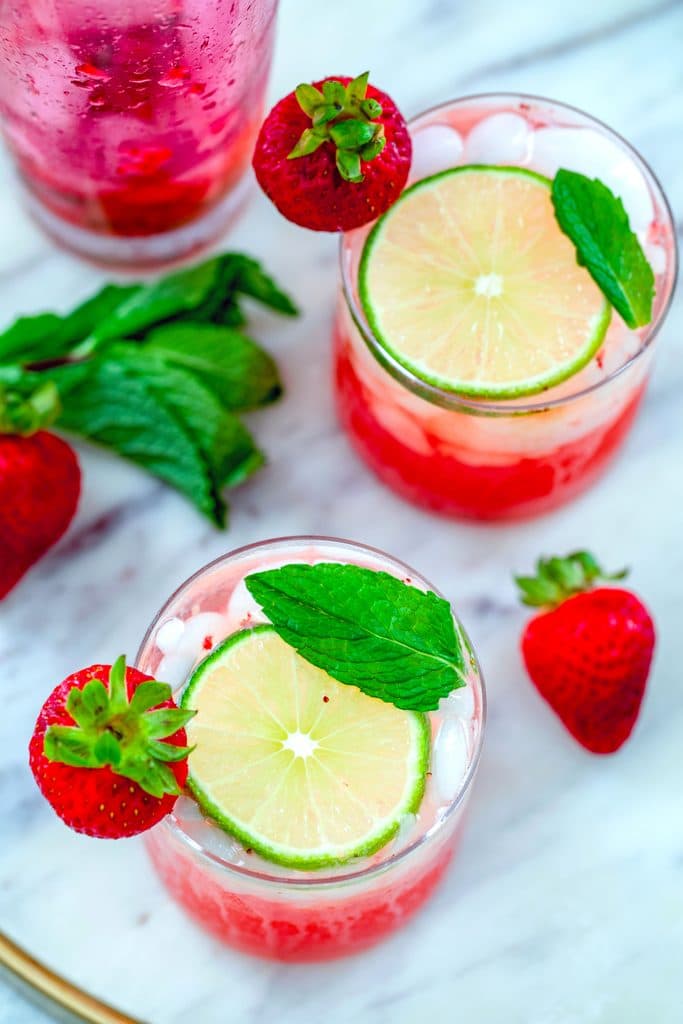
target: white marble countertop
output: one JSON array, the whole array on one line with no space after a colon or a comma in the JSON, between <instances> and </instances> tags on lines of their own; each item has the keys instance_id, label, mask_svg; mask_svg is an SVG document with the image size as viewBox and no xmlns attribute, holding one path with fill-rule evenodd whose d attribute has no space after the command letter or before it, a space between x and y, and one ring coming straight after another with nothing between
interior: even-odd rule
<instances>
[{"instance_id":1,"label":"white marble countertop","mask_svg":"<svg viewBox=\"0 0 683 1024\"><path fill-rule=\"evenodd\" d=\"M306 313L297 323L259 316L254 331L278 358L288 387L284 401L252 419L252 427L271 458L271 465L233 496L230 533L216 532L178 495L115 458L79 446L85 484L78 516L68 535L0 607L1 759L0 923L11 935L57 969L150 1024L313 1024L403 1024L465 1020L483 1024L675 1024L682 1019L683 885L681 618L683 611L681 520L683 501L683 309L679 296L663 332L655 375L644 409L615 467L591 493L551 517L509 528L482 528L435 519L395 499L357 462L335 422L328 386L336 240L302 232L281 220L258 196L226 244L259 255L296 296ZM454 601L481 654L491 697L488 735L463 847L438 895L410 927L367 955L322 966L292 967L247 959L222 948L188 922L161 890L138 841L104 845L70 834L53 816L32 785L25 747L45 691L75 667L134 651L158 604L191 572L226 549L272 535L306 532L344 535L384 548L414 564ZM299 80L367 68L409 113L452 95L499 89L541 93L586 108L630 138L660 176L676 211L683 211L683 6L679 0L575 0L571 3L434 0L349 0L335 9L319 0L284 0L272 92L276 98ZM525 614L516 606L509 574L529 567L537 554L590 545L608 565L632 564L634 585L651 604L660 630L657 657L641 720L630 743L613 759L593 758L574 745L526 681L516 646ZM22 214L0 157L0 318L71 304L99 284L102 274L54 249ZM0 1024L37 1024L42 1014L7 989L0 994Z\"/></svg>"}]
</instances>

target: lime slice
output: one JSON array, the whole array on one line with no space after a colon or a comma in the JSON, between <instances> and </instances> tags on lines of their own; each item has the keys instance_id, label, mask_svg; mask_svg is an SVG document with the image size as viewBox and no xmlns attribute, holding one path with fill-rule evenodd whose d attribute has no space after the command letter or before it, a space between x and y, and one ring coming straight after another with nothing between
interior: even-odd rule
<instances>
[{"instance_id":1,"label":"lime slice","mask_svg":"<svg viewBox=\"0 0 683 1024\"><path fill-rule=\"evenodd\" d=\"M574 245L562 232L554 216L549 180L534 173L513 167L461 166L415 183L377 222L365 243L359 270L360 297L368 321L381 345L416 376L445 390L467 396L504 399L535 393L565 380L586 364L599 348L609 324L611 307L586 270L577 264Z\"/></svg>"},{"instance_id":2,"label":"lime slice","mask_svg":"<svg viewBox=\"0 0 683 1024\"><path fill-rule=\"evenodd\" d=\"M417 809L423 795L429 752L429 729L425 716L364 695L357 688L334 681L327 673L307 662L283 641L269 625L231 635L197 667L182 698L182 705L198 712L187 727L188 742L197 746L190 756L188 785L205 813L227 831L271 861L293 867L312 868L338 864L381 848L397 832L402 816Z\"/></svg>"}]
</instances>

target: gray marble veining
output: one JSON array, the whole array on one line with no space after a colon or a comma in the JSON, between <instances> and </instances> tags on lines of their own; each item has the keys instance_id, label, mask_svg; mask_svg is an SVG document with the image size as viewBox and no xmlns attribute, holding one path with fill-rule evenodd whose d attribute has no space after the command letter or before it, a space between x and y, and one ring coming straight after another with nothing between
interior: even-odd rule
<instances>
[{"instance_id":1,"label":"gray marble veining","mask_svg":"<svg viewBox=\"0 0 683 1024\"><path fill-rule=\"evenodd\" d=\"M230 533L215 532L179 496L114 458L79 445L85 484L78 517L64 540L0 608L0 789L3 827L0 851L0 920L9 933L59 970L152 1024L310 1024L410 1024L417 1020L520 1024L675 1024L681 1019L683 931L683 832L680 795L683 716L679 639L683 600L680 528L683 503L683 309L679 297L669 314L646 407L613 470L591 493L551 517L513 527L475 527L431 518L385 492L353 456L335 421L328 384L336 266L336 240L302 232L279 217L259 195L226 244L259 255L298 298L305 315L289 324L260 313L253 328L282 366L288 394L279 405L252 418L271 465L233 496ZM363 957L317 967L288 967L247 959L221 948L192 925L164 895L137 841L102 845L70 834L52 815L34 788L26 764L26 746L36 712L47 689L76 666L135 652L145 626L170 591L201 564L230 548L267 536L305 532L336 534L375 544L413 563L454 601L481 654L491 696L487 743L462 850L434 900L406 931ZM367 68L409 113L452 95L495 89L540 93L584 107L628 137L652 164L677 211L683 210L683 3L621 0L534 3L348 0L342 12L316 0L284 0L271 96L280 96L298 80ZM524 677L516 643L525 614L515 606L511 572L529 567L539 551L563 551L590 544L608 565L632 564L634 585L652 605L660 635L655 667L640 723L631 742L614 759L594 759L572 744ZM0 159L0 322L45 307L66 307L100 284L102 274L54 249L19 211L5 157ZM38 1024L43 1015L8 990L0 992L0 1024Z\"/></svg>"}]
</instances>

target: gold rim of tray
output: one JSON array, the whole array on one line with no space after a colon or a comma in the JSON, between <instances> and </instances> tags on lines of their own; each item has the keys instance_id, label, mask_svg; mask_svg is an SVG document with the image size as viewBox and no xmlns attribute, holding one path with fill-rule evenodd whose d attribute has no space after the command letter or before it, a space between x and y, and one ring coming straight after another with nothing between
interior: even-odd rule
<instances>
[{"instance_id":1,"label":"gold rim of tray","mask_svg":"<svg viewBox=\"0 0 683 1024\"><path fill-rule=\"evenodd\" d=\"M0 933L0 965L6 980L28 999L34 1002L45 1012L59 1020L74 1024L145 1024L139 1019L133 1018L94 997L43 964L4 934Z\"/></svg>"}]
</instances>

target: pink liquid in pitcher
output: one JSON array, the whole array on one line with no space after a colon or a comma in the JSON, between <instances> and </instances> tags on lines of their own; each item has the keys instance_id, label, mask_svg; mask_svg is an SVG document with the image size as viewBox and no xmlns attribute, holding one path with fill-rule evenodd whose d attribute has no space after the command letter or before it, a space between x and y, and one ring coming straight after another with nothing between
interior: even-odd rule
<instances>
[{"instance_id":1,"label":"pink liquid in pitcher","mask_svg":"<svg viewBox=\"0 0 683 1024\"><path fill-rule=\"evenodd\" d=\"M95 4L80 0L10 0L0 10L0 106L6 137L22 178L32 196L56 216L88 231L127 237L156 235L189 223L218 202L236 185L248 166L260 119L270 60L276 0L214 0L209 4L196 0L96 0Z\"/></svg>"}]
</instances>

